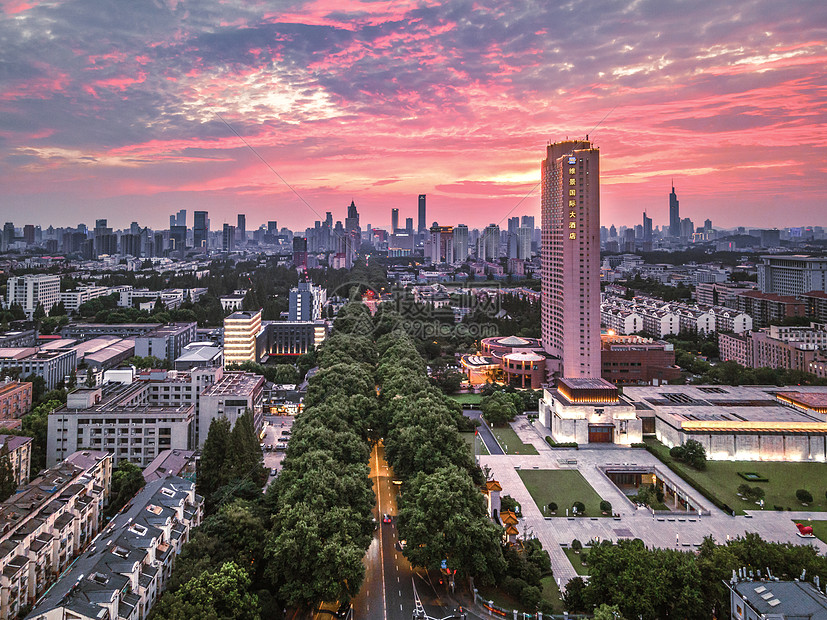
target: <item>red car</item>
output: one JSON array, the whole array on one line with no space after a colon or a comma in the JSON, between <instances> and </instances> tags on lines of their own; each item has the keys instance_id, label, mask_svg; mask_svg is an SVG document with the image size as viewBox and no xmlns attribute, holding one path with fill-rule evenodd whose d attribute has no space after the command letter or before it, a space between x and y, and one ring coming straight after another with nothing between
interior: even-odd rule
<instances>
[{"instance_id":1,"label":"red car","mask_svg":"<svg viewBox=\"0 0 827 620\"><path fill-rule=\"evenodd\" d=\"M383 516L383 522L386 523L391 523L392 521L392 519L390 515L386 513Z\"/></svg>"}]
</instances>

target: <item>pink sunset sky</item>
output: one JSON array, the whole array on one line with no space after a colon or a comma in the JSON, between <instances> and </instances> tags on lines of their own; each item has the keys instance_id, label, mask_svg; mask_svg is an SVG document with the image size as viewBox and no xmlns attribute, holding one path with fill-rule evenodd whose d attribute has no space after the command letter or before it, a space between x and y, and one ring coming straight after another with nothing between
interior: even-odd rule
<instances>
[{"instance_id":1,"label":"pink sunset sky","mask_svg":"<svg viewBox=\"0 0 827 620\"><path fill-rule=\"evenodd\" d=\"M360 209L362 225L389 226L391 208L400 208L400 218L416 217L417 194L428 194L428 222L482 227L510 215L539 215L539 170L547 142L589 135L601 150L602 223L638 224L645 209L658 226L667 222L668 194L674 179L683 215L700 224L709 216L716 227L777 227L827 224L827 3L798 0L580 2L488 0L445 2L322 0L305 2L236 0L64 1L0 0L0 214L5 222L66 226L105 217L117 229L137 220L142 226L167 227L170 212L208 209L213 229L245 212L250 230L269 220L300 231L329 211L340 220L352 198ZM298 198L234 132L238 133L311 207Z\"/></svg>"}]
</instances>

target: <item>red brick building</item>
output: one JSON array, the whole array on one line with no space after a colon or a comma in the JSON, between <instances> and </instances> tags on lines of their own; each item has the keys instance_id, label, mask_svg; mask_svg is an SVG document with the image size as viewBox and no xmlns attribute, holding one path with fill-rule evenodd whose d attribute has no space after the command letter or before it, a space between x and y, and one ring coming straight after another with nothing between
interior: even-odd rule
<instances>
[{"instance_id":1,"label":"red brick building","mask_svg":"<svg viewBox=\"0 0 827 620\"><path fill-rule=\"evenodd\" d=\"M675 354L673 345L667 342L637 336L601 335L601 359L602 377L613 384L662 384L680 377L681 371L675 364Z\"/></svg>"},{"instance_id":2,"label":"red brick building","mask_svg":"<svg viewBox=\"0 0 827 620\"><path fill-rule=\"evenodd\" d=\"M20 418L31 409L32 401L32 384L29 382L9 381L5 383L0 383L0 419L13 419Z\"/></svg>"}]
</instances>

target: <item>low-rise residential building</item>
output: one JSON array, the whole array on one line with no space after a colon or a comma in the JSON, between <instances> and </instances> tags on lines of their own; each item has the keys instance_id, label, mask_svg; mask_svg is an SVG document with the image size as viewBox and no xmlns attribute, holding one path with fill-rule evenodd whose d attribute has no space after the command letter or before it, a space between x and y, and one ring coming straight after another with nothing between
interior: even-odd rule
<instances>
[{"instance_id":1,"label":"low-rise residential building","mask_svg":"<svg viewBox=\"0 0 827 620\"><path fill-rule=\"evenodd\" d=\"M0 419L16 419L21 417L31 409L32 403L32 384L29 382L24 382L7 380L3 383L0 383Z\"/></svg>"},{"instance_id":2,"label":"low-rise residential building","mask_svg":"<svg viewBox=\"0 0 827 620\"><path fill-rule=\"evenodd\" d=\"M757 291L745 291L734 296L734 309L747 314L753 318L753 327L758 328L782 322L787 318L806 316L806 303L793 296L785 296Z\"/></svg>"},{"instance_id":3,"label":"low-rise residential building","mask_svg":"<svg viewBox=\"0 0 827 620\"><path fill-rule=\"evenodd\" d=\"M827 350L827 324L812 323L809 327L775 326L743 334L719 334L719 349L721 359L735 361L746 367L759 369L763 367L810 372L810 365L816 358L820 350Z\"/></svg>"},{"instance_id":4,"label":"low-rise residential building","mask_svg":"<svg viewBox=\"0 0 827 620\"><path fill-rule=\"evenodd\" d=\"M43 595L55 576L64 571L99 531L102 511L109 498L112 470L111 454L99 452L86 452L71 455L68 459L45 471L0 505L0 618L13 618Z\"/></svg>"},{"instance_id":5,"label":"low-rise residential building","mask_svg":"<svg viewBox=\"0 0 827 620\"><path fill-rule=\"evenodd\" d=\"M15 481L17 486L27 483L30 476L32 437L12 435L0 435L0 447L7 450Z\"/></svg>"},{"instance_id":6,"label":"low-rise residential building","mask_svg":"<svg viewBox=\"0 0 827 620\"><path fill-rule=\"evenodd\" d=\"M185 543L189 541L192 529L200 524L203 518L203 498L196 494L194 482L178 477L170 476L151 481L135 496L126 510L115 517L87 551L82 554L26 618L32 620L72 619L77 620L137 620L146 617L167 586L176 559Z\"/></svg>"},{"instance_id":7,"label":"low-rise residential building","mask_svg":"<svg viewBox=\"0 0 827 620\"><path fill-rule=\"evenodd\" d=\"M804 303L806 307L806 315L813 320L822 323L827 323L827 292L823 291L811 291L801 295L800 298Z\"/></svg>"}]
</instances>

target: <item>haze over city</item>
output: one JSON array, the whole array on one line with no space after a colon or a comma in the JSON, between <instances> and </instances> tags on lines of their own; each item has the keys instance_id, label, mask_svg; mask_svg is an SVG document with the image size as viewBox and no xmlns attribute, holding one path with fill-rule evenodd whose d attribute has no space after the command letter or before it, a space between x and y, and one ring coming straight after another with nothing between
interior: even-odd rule
<instances>
[{"instance_id":1,"label":"haze over city","mask_svg":"<svg viewBox=\"0 0 827 620\"><path fill-rule=\"evenodd\" d=\"M387 227L391 208L400 208L402 217L414 215L418 193L428 194L430 220L481 227L500 220L527 195L517 212L539 215L539 162L547 142L587 135L601 150L601 222L637 222L643 209L661 226L668 222L667 195L674 179L685 215L699 222L712 214L716 227L818 225L825 201L825 31L827 8L821 3L788 2L594 3L451 2L445 6L426 2L214 2L100 3L78 0L57 3L2 1L0 95L0 175L5 216L43 225L71 225L105 216L117 228L139 218L143 226L160 227L177 208L210 210L213 223L234 222L236 212L246 212L252 228L269 220L301 230L328 210L340 217L353 198L367 223ZM312 206L313 212L233 133L237 132Z\"/></svg>"}]
</instances>

